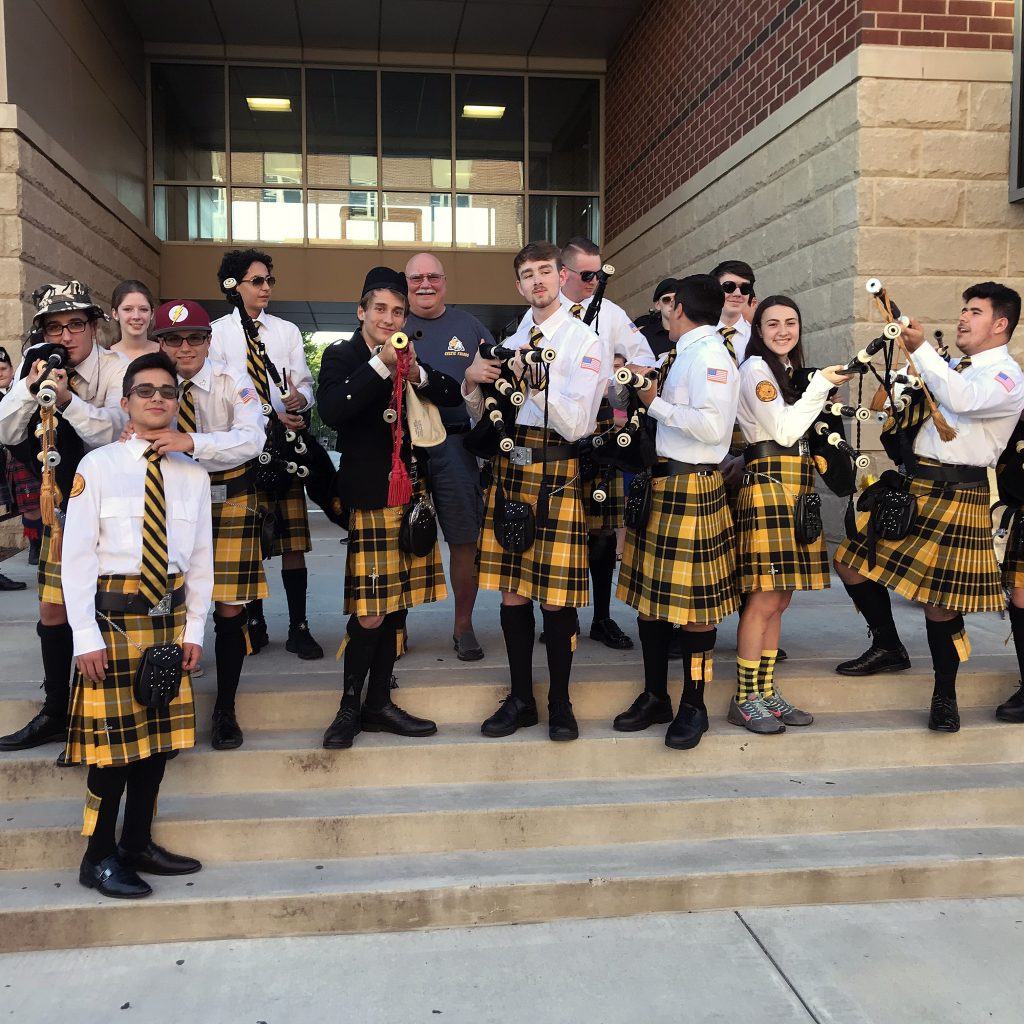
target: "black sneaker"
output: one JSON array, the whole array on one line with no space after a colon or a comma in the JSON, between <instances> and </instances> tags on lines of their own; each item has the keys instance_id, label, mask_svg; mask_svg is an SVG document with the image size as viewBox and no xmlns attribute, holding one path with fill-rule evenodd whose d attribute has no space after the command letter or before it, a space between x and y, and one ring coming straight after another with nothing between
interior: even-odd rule
<instances>
[{"instance_id":1,"label":"black sneaker","mask_svg":"<svg viewBox=\"0 0 1024 1024\"><path fill-rule=\"evenodd\" d=\"M303 620L300 624L289 626L288 638L286 642L286 651L295 654L302 660L317 660L324 657L324 651L311 635L307 622Z\"/></svg>"}]
</instances>

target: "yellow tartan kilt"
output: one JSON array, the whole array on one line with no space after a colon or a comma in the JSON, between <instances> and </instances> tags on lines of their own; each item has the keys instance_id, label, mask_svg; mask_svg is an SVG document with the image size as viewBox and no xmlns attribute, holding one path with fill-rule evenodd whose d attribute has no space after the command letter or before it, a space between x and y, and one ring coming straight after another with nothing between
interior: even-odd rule
<instances>
[{"instance_id":1,"label":"yellow tartan kilt","mask_svg":"<svg viewBox=\"0 0 1024 1024\"><path fill-rule=\"evenodd\" d=\"M625 504L624 477L621 470L611 467L602 469L594 480L586 482L583 486L583 501L586 514L586 524L588 530L621 528L624 524ZM593 492L601 484L607 491L607 499L601 503L593 501Z\"/></svg>"},{"instance_id":2,"label":"yellow tartan kilt","mask_svg":"<svg viewBox=\"0 0 1024 1024\"><path fill-rule=\"evenodd\" d=\"M1024 557L1016 553L1020 550L1020 520L1021 516L1019 512L1014 521L1013 526L1007 539L1007 546L1003 562L1000 568L1003 587L1009 590L1017 588L1024 588Z\"/></svg>"},{"instance_id":3,"label":"yellow tartan kilt","mask_svg":"<svg viewBox=\"0 0 1024 1024\"><path fill-rule=\"evenodd\" d=\"M814 469L810 458L790 455L759 458L748 464L738 496L736 520L737 548L737 582L741 593L762 591L822 590L830 587L829 564L824 534L811 544L798 543L795 536L794 509L799 495L814 493Z\"/></svg>"},{"instance_id":4,"label":"yellow tartan kilt","mask_svg":"<svg viewBox=\"0 0 1024 1024\"><path fill-rule=\"evenodd\" d=\"M874 568L869 568L866 536L868 512L857 515L858 539L844 542L836 552L836 560L868 578L878 582L909 600L965 613L1002 610L1005 602L998 568L993 548L988 486L965 488L940 482L912 479L909 491L917 497L917 523L907 537L898 541L878 540Z\"/></svg>"},{"instance_id":5,"label":"yellow tartan kilt","mask_svg":"<svg viewBox=\"0 0 1024 1024\"><path fill-rule=\"evenodd\" d=\"M258 500L255 490L251 488L224 501L212 504L212 521L214 545L214 579L213 600L226 603L247 602L268 597L269 591L262 564L258 516ZM247 468L243 466L237 469L211 475L211 486L216 486L245 475Z\"/></svg>"},{"instance_id":6,"label":"yellow tartan kilt","mask_svg":"<svg viewBox=\"0 0 1024 1024\"><path fill-rule=\"evenodd\" d=\"M302 480L295 476L285 496L278 500L272 499L267 492L258 491L259 505L277 515L277 531L271 557L287 553L309 552L312 548L305 491Z\"/></svg>"},{"instance_id":7,"label":"yellow tartan kilt","mask_svg":"<svg viewBox=\"0 0 1024 1024\"><path fill-rule=\"evenodd\" d=\"M119 627L142 649L158 644L181 642L187 611L183 604L167 615L155 617L117 612L97 613L97 621L105 642L109 664L104 681L97 683L87 680L76 669L72 683L66 756L68 763L106 766L127 764L158 753L191 748L195 741L194 709L190 675L184 673L179 693L167 709L146 708L135 702L132 681L143 654L112 623ZM102 576L98 581L98 590L131 593L138 592L139 576ZM170 580L172 589L182 585L183 577L179 574Z\"/></svg>"},{"instance_id":8,"label":"yellow tartan kilt","mask_svg":"<svg viewBox=\"0 0 1024 1024\"><path fill-rule=\"evenodd\" d=\"M50 526L44 524L42 531L37 576L38 597L40 601L63 606L64 602L61 581L61 561L53 557L52 546L52 534Z\"/></svg>"},{"instance_id":9,"label":"yellow tartan kilt","mask_svg":"<svg viewBox=\"0 0 1024 1024\"><path fill-rule=\"evenodd\" d=\"M717 470L711 474L693 473L652 479L651 515L643 531L628 529L616 595L641 614L677 624L715 625L737 609L738 602L734 578L736 568L733 523L727 504L721 475Z\"/></svg>"}]
</instances>

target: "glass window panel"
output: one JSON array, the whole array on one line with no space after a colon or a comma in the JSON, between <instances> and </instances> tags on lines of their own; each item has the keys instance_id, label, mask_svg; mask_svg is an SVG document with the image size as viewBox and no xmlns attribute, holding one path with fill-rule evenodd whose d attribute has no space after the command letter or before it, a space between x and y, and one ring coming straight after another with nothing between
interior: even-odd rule
<instances>
[{"instance_id":1,"label":"glass window panel","mask_svg":"<svg viewBox=\"0 0 1024 1024\"><path fill-rule=\"evenodd\" d=\"M309 190L307 194L307 213L308 235L310 243L328 243L348 245L376 245L378 238L377 214L378 194L374 191L345 191Z\"/></svg>"},{"instance_id":2,"label":"glass window panel","mask_svg":"<svg viewBox=\"0 0 1024 1024\"><path fill-rule=\"evenodd\" d=\"M599 187L599 86L596 79L561 79L532 77L529 82L530 127L529 132L530 188L546 190L596 191Z\"/></svg>"},{"instance_id":3,"label":"glass window panel","mask_svg":"<svg viewBox=\"0 0 1024 1024\"><path fill-rule=\"evenodd\" d=\"M456 164L456 189L464 191L518 191L523 189L524 79L520 77L476 75L457 75L455 84Z\"/></svg>"},{"instance_id":4,"label":"glass window panel","mask_svg":"<svg viewBox=\"0 0 1024 1024\"><path fill-rule=\"evenodd\" d=\"M155 180L206 181L225 181L224 68L218 66L153 64L151 70L151 97L154 173Z\"/></svg>"},{"instance_id":5,"label":"glass window panel","mask_svg":"<svg viewBox=\"0 0 1024 1024\"><path fill-rule=\"evenodd\" d=\"M589 238L600 244L600 223L598 197L560 196L544 196L530 195L530 227L529 236L531 240L548 240L560 245L570 238L579 235Z\"/></svg>"},{"instance_id":6,"label":"glass window panel","mask_svg":"<svg viewBox=\"0 0 1024 1024\"><path fill-rule=\"evenodd\" d=\"M384 245L427 244L441 246L452 246L452 215L450 194L384 192L382 196L382 211L381 238Z\"/></svg>"},{"instance_id":7,"label":"glass window panel","mask_svg":"<svg viewBox=\"0 0 1024 1024\"><path fill-rule=\"evenodd\" d=\"M376 186L377 182L377 154L376 73L371 71L358 71L307 69L306 74L307 168L309 184L340 187Z\"/></svg>"},{"instance_id":8,"label":"glass window panel","mask_svg":"<svg viewBox=\"0 0 1024 1024\"><path fill-rule=\"evenodd\" d=\"M189 186L155 186L154 191L154 231L162 241L226 241L228 237L226 206L226 188Z\"/></svg>"},{"instance_id":9,"label":"glass window panel","mask_svg":"<svg viewBox=\"0 0 1024 1024\"><path fill-rule=\"evenodd\" d=\"M240 188L232 190L232 237L234 241L253 241L303 243L304 239L304 210L301 189L259 188Z\"/></svg>"},{"instance_id":10,"label":"glass window panel","mask_svg":"<svg viewBox=\"0 0 1024 1024\"><path fill-rule=\"evenodd\" d=\"M382 166L383 184L390 188L442 189L451 187L451 76L447 74L383 72L381 78Z\"/></svg>"},{"instance_id":11,"label":"glass window panel","mask_svg":"<svg viewBox=\"0 0 1024 1024\"><path fill-rule=\"evenodd\" d=\"M230 110L231 174L233 183L302 184L301 133L301 74L298 69L266 67L229 67ZM283 109L258 109L269 104Z\"/></svg>"},{"instance_id":12,"label":"glass window panel","mask_svg":"<svg viewBox=\"0 0 1024 1024\"><path fill-rule=\"evenodd\" d=\"M517 250L523 247L523 200L521 196L457 195L455 209L456 243L457 247L481 247Z\"/></svg>"}]
</instances>

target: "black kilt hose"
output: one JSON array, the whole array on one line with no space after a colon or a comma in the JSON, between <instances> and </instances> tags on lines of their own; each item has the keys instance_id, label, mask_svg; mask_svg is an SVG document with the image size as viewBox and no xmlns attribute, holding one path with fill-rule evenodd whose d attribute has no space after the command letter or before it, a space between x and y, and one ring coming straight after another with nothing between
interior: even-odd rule
<instances>
[{"instance_id":1,"label":"black kilt hose","mask_svg":"<svg viewBox=\"0 0 1024 1024\"><path fill-rule=\"evenodd\" d=\"M136 702L133 693L133 679L145 648L156 644L181 643L186 621L186 607L183 603L166 615L154 616L117 612L97 613L97 621L103 637L109 661L105 679L98 683L86 680L76 668L72 683L66 759L70 765L87 764L103 767L125 765L156 754L191 748L195 741L194 709L190 675L184 673L179 693L167 709L146 708ZM139 576L110 576L99 577L98 590L132 594L138 592ZM171 590L183 586L183 577L179 574L170 579Z\"/></svg>"},{"instance_id":2,"label":"black kilt hose","mask_svg":"<svg viewBox=\"0 0 1024 1024\"><path fill-rule=\"evenodd\" d=\"M549 490L548 515L546 520L537 522L535 542L527 551L520 553L507 552L498 544L493 530L496 489L493 480L488 490L478 556L480 589L513 593L553 608L586 607L589 602L587 526L582 500L577 458L547 462L546 477ZM536 513L544 467L540 461L524 466L514 464L501 452L492 462L492 476L500 478L506 499L530 504ZM513 437L518 446L540 449L543 443L543 428L516 426ZM565 444L563 440L549 432L549 444Z\"/></svg>"},{"instance_id":3,"label":"black kilt hose","mask_svg":"<svg viewBox=\"0 0 1024 1024\"><path fill-rule=\"evenodd\" d=\"M736 559L733 526L720 471L708 472L653 478L650 516L643 530L628 529L616 595L640 614L676 624L716 625L738 607L735 579Z\"/></svg>"},{"instance_id":4,"label":"black kilt hose","mask_svg":"<svg viewBox=\"0 0 1024 1024\"><path fill-rule=\"evenodd\" d=\"M38 598L42 602L58 605L63 605L64 601L61 583L61 561L56 558L52 549L52 530L50 526L43 524L37 575Z\"/></svg>"},{"instance_id":5,"label":"black kilt hose","mask_svg":"<svg viewBox=\"0 0 1024 1024\"><path fill-rule=\"evenodd\" d=\"M865 537L868 521L868 513L857 515L858 540L843 542L836 554L836 561L898 593L909 600L964 613L999 611L1005 606L999 570L993 549L988 485L970 487L915 478L910 482L910 493L917 497L917 522L907 537L899 541L877 540L874 568L868 568L868 551Z\"/></svg>"},{"instance_id":6,"label":"black kilt hose","mask_svg":"<svg viewBox=\"0 0 1024 1024\"><path fill-rule=\"evenodd\" d=\"M293 477L288 490L282 498L275 500L265 491L258 491L259 505L275 513L277 517L276 532L271 557L289 553L305 553L311 551L312 547L304 485L301 478Z\"/></svg>"},{"instance_id":7,"label":"black kilt hose","mask_svg":"<svg viewBox=\"0 0 1024 1024\"><path fill-rule=\"evenodd\" d=\"M794 525L794 508L799 495L814 493L814 467L810 458L795 455L774 456L754 460L748 463L738 495L735 527L737 538L737 583L741 593L767 591L822 590L830 587L830 573L825 539L823 534L810 544L797 543Z\"/></svg>"},{"instance_id":8,"label":"black kilt hose","mask_svg":"<svg viewBox=\"0 0 1024 1024\"><path fill-rule=\"evenodd\" d=\"M223 502L212 502L212 527L214 546L214 586L212 598L215 602L240 604L267 597L269 592L262 564L258 516L258 500L255 488L251 487ZM244 466L210 475L211 490L247 475L249 467Z\"/></svg>"},{"instance_id":9,"label":"black kilt hose","mask_svg":"<svg viewBox=\"0 0 1024 1024\"><path fill-rule=\"evenodd\" d=\"M583 484L583 499L588 531L601 529L608 530L624 526L625 504L625 495L623 474L621 470L613 467L601 467L596 478ZM614 426L614 413L607 399L600 404L595 434L604 434L607 441ZM593 491L602 485L607 493L606 501L600 503L593 500Z\"/></svg>"}]
</instances>

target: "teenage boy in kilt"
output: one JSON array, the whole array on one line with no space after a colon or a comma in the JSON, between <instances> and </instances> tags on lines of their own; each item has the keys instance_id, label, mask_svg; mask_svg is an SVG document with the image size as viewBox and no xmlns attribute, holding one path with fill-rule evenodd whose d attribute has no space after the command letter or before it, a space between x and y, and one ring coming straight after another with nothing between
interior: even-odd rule
<instances>
[{"instance_id":1,"label":"teenage boy in kilt","mask_svg":"<svg viewBox=\"0 0 1024 1024\"><path fill-rule=\"evenodd\" d=\"M180 391L177 424L154 431L136 430L136 435L149 441L159 453L183 452L210 473L214 551L214 621L217 691L212 720L211 746L217 750L233 749L242 745L243 735L235 715L235 697L249 644L245 611L247 603L267 597L268 591L261 558L257 496L250 464L265 444L265 422L253 381L208 358L211 334L210 319L200 304L189 300L175 300L158 307L151 332L175 367Z\"/></svg>"},{"instance_id":2,"label":"teenage boy in kilt","mask_svg":"<svg viewBox=\"0 0 1024 1024\"><path fill-rule=\"evenodd\" d=\"M708 275L696 275L678 280L675 304L669 318L669 336L676 343L660 368L658 388L638 392L656 423L656 448L660 460L653 469L651 511L646 526L628 530L617 595L637 610L645 677L644 692L612 723L618 731L639 731L655 724L670 723L664 742L677 750L695 747L709 726L703 691L711 678L717 624L736 609L734 532L719 466L728 450L738 405L738 371L715 328L725 297L719 281ZM679 625L684 675L682 697L674 720L667 688L669 643L673 624Z\"/></svg>"},{"instance_id":3,"label":"teenage boy in kilt","mask_svg":"<svg viewBox=\"0 0 1024 1024\"><path fill-rule=\"evenodd\" d=\"M136 436L85 455L71 490L64 537L64 591L76 658L65 759L69 765L89 765L83 833L89 839L79 876L81 884L113 898L139 898L153 891L137 874L178 875L200 870L199 861L169 852L152 841L151 829L159 788L170 753L194 746L194 708L189 673L199 662L213 584L210 486L207 472L182 453L159 454L147 440ZM151 352L126 365L122 406L138 432L167 431L178 409L176 370L165 354ZM146 648L164 644L181 644L183 673L179 692L163 710L137 703L132 682ZM121 840L115 844L115 831L121 797L126 792Z\"/></svg>"},{"instance_id":4,"label":"teenage boy in kilt","mask_svg":"<svg viewBox=\"0 0 1024 1024\"><path fill-rule=\"evenodd\" d=\"M863 655L836 667L840 674L858 676L906 669L911 665L893 620L888 588L923 606L935 680L928 726L934 731L957 732L960 725L955 689L958 667L971 653L963 619L964 613L1002 610L1004 597L992 543L987 468L995 465L1024 409L1024 375L1007 348L1020 316L1021 300L1018 292L994 282L983 282L965 290L955 341L963 357L948 363L924 338L922 327L914 319L903 330L903 340L945 419L958 431L955 440L943 443L930 416L921 427L913 444L916 466L910 468L909 492L916 497L917 519L907 536L900 540L876 540L873 566L867 539L868 513L857 516L858 539L842 543L835 556L836 569L856 607L866 619L873 642Z\"/></svg>"},{"instance_id":5,"label":"teenage boy in kilt","mask_svg":"<svg viewBox=\"0 0 1024 1024\"><path fill-rule=\"evenodd\" d=\"M558 300L564 276L559 248L547 242L533 242L520 251L514 261L517 289L530 305L530 314L514 335L503 343L507 348L552 348L557 355L546 373L517 357L511 370L518 377L525 377L527 399L517 412L512 435L517 448L495 456L480 542L480 588L501 592L501 622L510 668L511 692L481 728L486 736L501 737L539 722L531 677L535 630L533 601L541 602L549 678L549 734L552 740L573 740L579 735L569 696L569 682L576 637L576 609L588 605L586 518L581 495L576 442L594 432L598 410L613 368L612 346L571 314ZM499 482L505 499L533 506L537 530L533 544L524 552L505 551L495 538L494 521ZM463 388L471 414L478 420L483 414L481 384L494 382L500 372L499 363L481 359L479 352L466 372Z\"/></svg>"},{"instance_id":6,"label":"teenage boy in kilt","mask_svg":"<svg viewBox=\"0 0 1024 1024\"><path fill-rule=\"evenodd\" d=\"M436 723L411 715L390 701L390 683L409 607L447 598L447 591L437 542L423 558L401 550L399 536L405 506L388 504L394 457L397 453L414 484L414 495L426 492L426 482L417 478L417 463L405 428L396 454L391 423L383 417L391 405L399 353L390 342L393 334L403 329L408 313L408 287L404 275L384 266L368 272L357 311L360 326L351 339L331 345L323 355L317 395L317 407L324 422L337 430L337 449L341 454L337 493L350 514L346 564L344 610L349 614L344 649L343 693L337 715L324 734L324 748L348 749L359 731L385 731L404 736L427 736L436 732ZM444 407L455 407L463 401L455 380L417 361L412 339L405 351L412 357L408 379L424 399ZM361 697L367 682L365 702Z\"/></svg>"},{"instance_id":7,"label":"teenage boy in kilt","mask_svg":"<svg viewBox=\"0 0 1024 1024\"><path fill-rule=\"evenodd\" d=\"M299 431L306 425L302 414L313 406L313 379L305 358L301 333L293 323L266 312L276 280L272 274L273 262L269 255L254 249L230 251L224 255L217 273L219 283L232 276L247 313L256 322L266 356L247 341L238 310L214 321L210 357L225 364L239 379L247 375L256 387L261 403L271 403L285 428ZM281 577L287 600L289 627L286 650L304 660L322 659L323 651L310 632L306 617L308 577L304 554L312 549L305 492L302 480L295 476L285 497L275 501L265 492L258 492L261 506L272 509L277 516L277 532L272 556L282 556ZM248 607L249 640L254 654L269 643L261 599L255 599ZM266 360L272 362L286 382L290 393L285 400L267 371Z\"/></svg>"},{"instance_id":8,"label":"teenage boy in kilt","mask_svg":"<svg viewBox=\"0 0 1024 1024\"><path fill-rule=\"evenodd\" d=\"M41 340L63 346L67 351L67 367L49 373L57 388L55 407L59 414L58 433L73 430L87 450L111 443L120 435L125 419L121 406L122 381L126 363L100 347L96 339L96 323L106 315L79 281L44 285L32 295L37 308L31 330L43 336ZM73 640L61 587L60 561L51 548L51 529L44 525L38 568L39 621L36 627L42 654L45 699L41 711L23 728L0 739L0 750L19 750L66 739L73 652ZM41 372L30 355L31 364L0 402L0 444L15 445L28 440L39 405L30 390Z\"/></svg>"}]
</instances>

